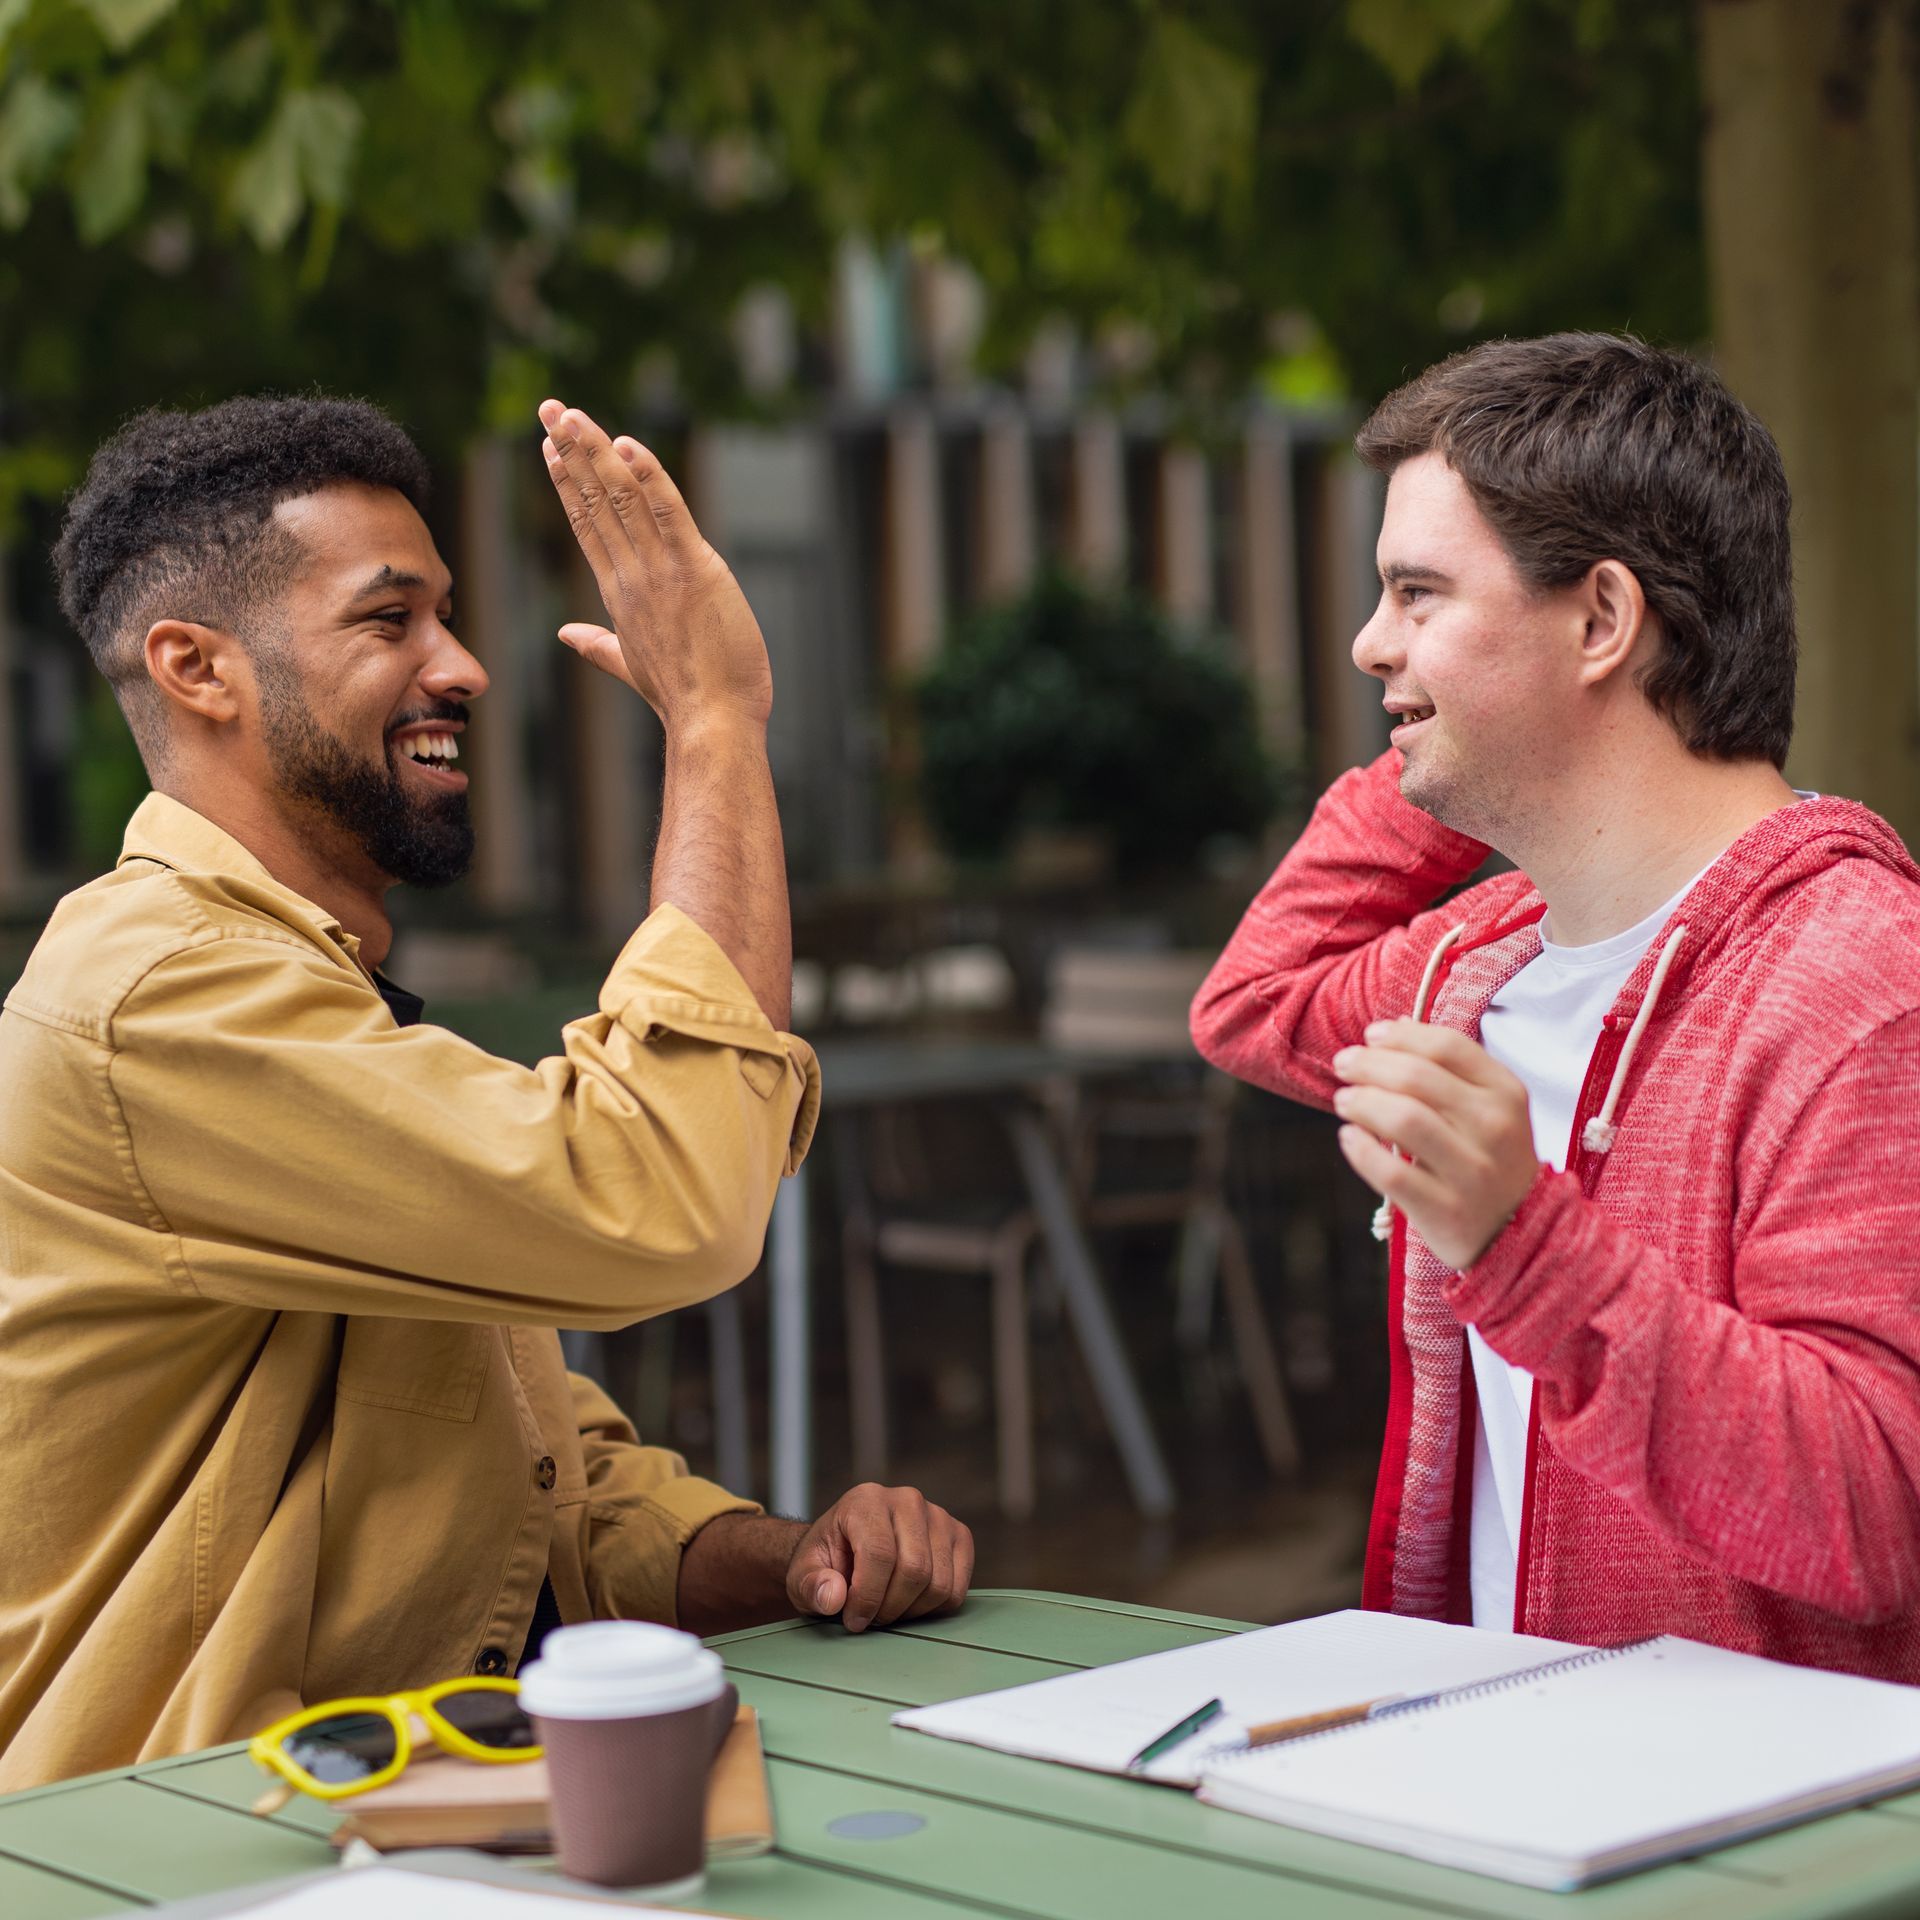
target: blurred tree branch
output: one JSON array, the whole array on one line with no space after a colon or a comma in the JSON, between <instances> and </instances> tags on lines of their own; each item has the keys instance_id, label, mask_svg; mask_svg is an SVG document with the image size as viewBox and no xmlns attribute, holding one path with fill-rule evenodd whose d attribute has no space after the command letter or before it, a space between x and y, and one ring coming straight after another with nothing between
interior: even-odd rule
<instances>
[{"instance_id":1,"label":"blurred tree branch","mask_svg":"<svg viewBox=\"0 0 1920 1920\"><path fill-rule=\"evenodd\" d=\"M1692 18L1663 0L1131 0L1062 0L1041 7L959 0L933 11L892 0L744 0L705 10L655 0L281 0L0 0L0 430L14 452L0 457L0 492L41 489L131 407L267 385L344 387L382 399L442 451L485 423L523 425L530 402L557 384L619 414L645 370L670 365L676 392L700 409L748 410L727 323L750 288L785 288L805 329L825 336L836 240L852 233L966 261L986 283L985 371L1011 373L1038 325L1065 316L1111 379L1170 392L1198 413L1233 398L1317 330L1316 358L1361 399L1474 336L1587 321L1694 339L1704 331Z\"/></svg>"}]
</instances>

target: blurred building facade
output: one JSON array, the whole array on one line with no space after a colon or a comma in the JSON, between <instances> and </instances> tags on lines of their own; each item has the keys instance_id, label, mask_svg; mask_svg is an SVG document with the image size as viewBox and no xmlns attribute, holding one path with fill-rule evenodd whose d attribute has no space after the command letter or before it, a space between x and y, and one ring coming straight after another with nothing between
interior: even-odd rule
<instances>
[{"instance_id":1,"label":"blurred building facade","mask_svg":"<svg viewBox=\"0 0 1920 1920\"><path fill-rule=\"evenodd\" d=\"M735 569L766 633L777 685L771 749L795 880L823 886L930 874L911 802L911 743L903 694L958 617L1017 594L1045 568L1149 595L1197 633L1223 634L1254 682L1268 744L1314 787L1384 744L1381 710L1346 651L1372 603L1380 487L1348 450L1352 420L1338 409L1246 401L1198 438L1165 401L1104 402L1100 354L1061 332L1036 341L1017 385L987 385L970 371L982 316L974 283L949 263L849 246L840 257L829 355L810 370L783 296L771 288L742 304L734 331L744 382L777 425L690 421L656 396L634 416L680 477L703 528ZM625 930L642 908L658 781L658 732L638 701L615 697L551 636L564 619L597 616L597 599L527 439L476 441L457 475L442 474L435 526L455 570L462 627L493 679L466 743L480 836L470 906L503 921L561 918L593 934ZM22 920L85 872L74 819L82 760L101 751L99 706L82 650L57 615L45 561L50 515L0 584L0 741L13 743L0 784L0 905Z\"/></svg>"}]
</instances>

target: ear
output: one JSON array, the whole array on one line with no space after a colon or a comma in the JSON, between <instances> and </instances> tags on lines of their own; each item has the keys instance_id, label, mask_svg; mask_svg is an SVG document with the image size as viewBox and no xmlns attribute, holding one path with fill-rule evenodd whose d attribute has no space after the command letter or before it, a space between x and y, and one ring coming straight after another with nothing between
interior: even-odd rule
<instances>
[{"instance_id":1,"label":"ear","mask_svg":"<svg viewBox=\"0 0 1920 1920\"><path fill-rule=\"evenodd\" d=\"M244 654L235 636L220 629L180 620L161 620L149 628L143 645L147 674L166 701L214 724L226 724L237 718L241 709L234 682Z\"/></svg>"},{"instance_id":2,"label":"ear","mask_svg":"<svg viewBox=\"0 0 1920 1920\"><path fill-rule=\"evenodd\" d=\"M1584 623L1579 676L1582 685L1594 688L1621 671L1649 635L1650 619L1643 589L1633 571L1615 560L1602 560L1592 567L1578 591Z\"/></svg>"}]
</instances>

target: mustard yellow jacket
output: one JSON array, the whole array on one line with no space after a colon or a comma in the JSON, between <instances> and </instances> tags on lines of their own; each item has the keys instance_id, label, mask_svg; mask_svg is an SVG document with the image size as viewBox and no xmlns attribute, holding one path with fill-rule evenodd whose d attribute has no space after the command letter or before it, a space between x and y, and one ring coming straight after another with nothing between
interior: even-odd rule
<instances>
[{"instance_id":1,"label":"mustard yellow jacket","mask_svg":"<svg viewBox=\"0 0 1920 1920\"><path fill-rule=\"evenodd\" d=\"M565 1372L555 1327L613 1328L724 1291L754 1267L779 1177L804 1153L818 1108L818 1070L806 1044L775 1031L714 941L676 909L654 912L613 965L595 1014L566 1028L560 1053L529 1071L429 1025L397 1028L346 932L196 812L154 795L135 814L116 870L61 901L0 1016L0 1791L235 1738L305 1700L401 1687L516 1660L548 1570L563 1618L622 1615L672 1621L681 1550L714 1514L749 1507L637 1437L597 1388Z\"/></svg>"}]
</instances>

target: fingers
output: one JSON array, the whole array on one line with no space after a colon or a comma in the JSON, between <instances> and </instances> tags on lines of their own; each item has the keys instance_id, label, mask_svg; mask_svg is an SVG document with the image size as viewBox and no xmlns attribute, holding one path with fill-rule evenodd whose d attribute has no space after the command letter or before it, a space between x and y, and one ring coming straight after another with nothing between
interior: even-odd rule
<instances>
[{"instance_id":1,"label":"fingers","mask_svg":"<svg viewBox=\"0 0 1920 1920\"><path fill-rule=\"evenodd\" d=\"M1336 1091L1333 1105L1339 1117L1446 1175L1461 1157L1468 1140L1452 1117L1414 1097L1371 1087L1345 1086Z\"/></svg>"},{"instance_id":2,"label":"fingers","mask_svg":"<svg viewBox=\"0 0 1920 1920\"><path fill-rule=\"evenodd\" d=\"M849 1593L848 1582L843 1574L830 1568L810 1575L800 1586L799 1591L791 1596L801 1610L826 1618L839 1615L846 1606Z\"/></svg>"},{"instance_id":3,"label":"fingers","mask_svg":"<svg viewBox=\"0 0 1920 1920\"><path fill-rule=\"evenodd\" d=\"M1342 1084L1332 1102L1339 1116L1424 1162L1445 1178L1467 1173L1512 1135L1529 1131L1526 1091L1522 1083L1467 1036L1409 1021L1377 1023L1368 1028L1368 1045L1343 1048L1331 1063Z\"/></svg>"},{"instance_id":4,"label":"fingers","mask_svg":"<svg viewBox=\"0 0 1920 1920\"><path fill-rule=\"evenodd\" d=\"M878 1524L863 1503L860 1511L842 1516L842 1523L852 1554L852 1571L847 1599L842 1611L842 1624L851 1632L862 1632L879 1616L893 1580L897 1558L890 1521Z\"/></svg>"},{"instance_id":5,"label":"fingers","mask_svg":"<svg viewBox=\"0 0 1920 1920\"><path fill-rule=\"evenodd\" d=\"M1411 1019L1372 1022L1363 1035L1368 1050L1392 1051L1432 1061L1456 1076L1475 1085L1491 1089L1519 1085L1517 1078L1493 1059L1483 1046L1456 1030Z\"/></svg>"},{"instance_id":6,"label":"fingers","mask_svg":"<svg viewBox=\"0 0 1920 1920\"><path fill-rule=\"evenodd\" d=\"M851 1567L842 1614L843 1624L852 1632L953 1609L963 1601L972 1577L975 1551L970 1531L916 1490L863 1486L850 1491L820 1523L823 1533L830 1529L844 1541Z\"/></svg>"},{"instance_id":7,"label":"fingers","mask_svg":"<svg viewBox=\"0 0 1920 1920\"><path fill-rule=\"evenodd\" d=\"M618 636L607 628L588 622L569 622L558 629L558 636L565 645L593 666L639 691Z\"/></svg>"},{"instance_id":8,"label":"fingers","mask_svg":"<svg viewBox=\"0 0 1920 1920\"><path fill-rule=\"evenodd\" d=\"M1440 1111L1458 1111L1488 1091L1477 1083L1465 1079L1450 1067L1422 1054L1392 1047L1367 1045L1344 1048L1333 1056L1331 1064L1336 1075L1348 1085L1368 1085L1415 1098Z\"/></svg>"},{"instance_id":9,"label":"fingers","mask_svg":"<svg viewBox=\"0 0 1920 1920\"><path fill-rule=\"evenodd\" d=\"M1338 1128L1337 1140L1345 1158L1362 1180L1377 1193L1393 1202L1411 1219L1420 1219L1444 1205L1449 1191L1431 1172L1401 1157L1362 1127L1349 1124Z\"/></svg>"},{"instance_id":10,"label":"fingers","mask_svg":"<svg viewBox=\"0 0 1920 1920\"><path fill-rule=\"evenodd\" d=\"M619 626L632 592L646 579L650 554L660 547L630 463L616 454L606 434L584 413L549 399L538 410L547 434L543 454L576 536L595 574L609 612Z\"/></svg>"},{"instance_id":11,"label":"fingers","mask_svg":"<svg viewBox=\"0 0 1920 1920\"><path fill-rule=\"evenodd\" d=\"M829 1617L839 1614L847 1603L852 1559L850 1549L830 1510L808 1529L793 1552L786 1574L787 1595L795 1610Z\"/></svg>"},{"instance_id":12,"label":"fingers","mask_svg":"<svg viewBox=\"0 0 1920 1920\"><path fill-rule=\"evenodd\" d=\"M651 451L629 436L622 435L613 442L614 453L624 462L637 486L667 558L682 565L699 555L705 544L677 486Z\"/></svg>"},{"instance_id":13,"label":"fingers","mask_svg":"<svg viewBox=\"0 0 1920 1920\"><path fill-rule=\"evenodd\" d=\"M956 1611L964 1602L971 1583L974 1561L974 1545L970 1529L939 1507L928 1502L929 1529L934 1548L934 1573L921 1597L906 1616L912 1618Z\"/></svg>"},{"instance_id":14,"label":"fingers","mask_svg":"<svg viewBox=\"0 0 1920 1920\"><path fill-rule=\"evenodd\" d=\"M953 1520L956 1536L953 1565L954 1571L953 1586L947 1610L956 1610L963 1604L969 1592L976 1565L975 1544L971 1530L964 1522Z\"/></svg>"},{"instance_id":15,"label":"fingers","mask_svg":"<svg viewBox=\"0 0 1920 1920\"><path fill-rule=\"evenodd\" d=\"M903 1611L901 1618L912 1619L937 1612L943 1604L941 1597L951 1590L953 1576L953 1541L951 1529L937 1525L934 1516L940 1511L927 1503L929 1570L927 1580L919 1595Z\"/></svg>"},{"instance_id":16,"label":"fingers","mask_svg":"<svg viewBox=\"0 0 1920 1920\"><path fill-rule=\"evenodd\" d=\"M611 565L597 524L581 492L577 473L567 463L556 440L550 434L542 443L542 453L550 479L559 497L571 528L605 598L611 578Z\"/></svg>"}]
</instances>

